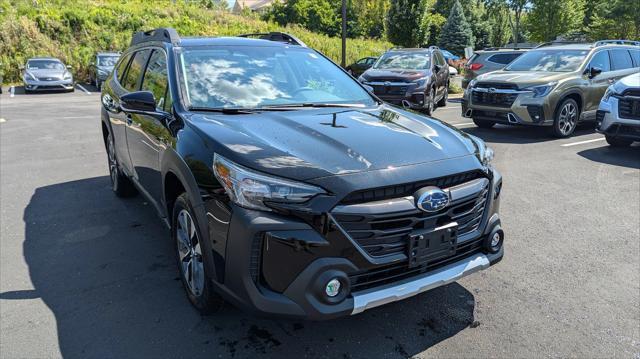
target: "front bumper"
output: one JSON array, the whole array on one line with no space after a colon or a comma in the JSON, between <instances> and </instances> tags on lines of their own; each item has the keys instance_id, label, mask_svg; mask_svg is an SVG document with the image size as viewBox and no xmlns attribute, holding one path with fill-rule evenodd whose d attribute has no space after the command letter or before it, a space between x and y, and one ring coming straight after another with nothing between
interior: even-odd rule
<instances>
[{"instance_id":1,"label":"front bumper","mask_svg":"<svg viewBox=\"0 0 640 359\"><path fill-rule=\"evenodd\" d=\"M512 125L551 126L553 123L553 108L550 103L549 96L541 97L533 97L533 93L529 91L515 91L507 96L513 96L513 101L499 106L483 103L478 103L474 101L473 91L480 91L477 89L471 89L467 88L464 92L462 103L462 116L464 117L485 120L503 124Z\"/></svg>"},{"instance_id":2,"label":"front bumper","mask_svg":"<svg viewBox=\"0 0 640 359\"><path fill-rule=\"evenodd\" d=\"M367 85L372 86L374 90L374 94L384 101L388 103L400 106L405 102L408 103L410 109L423 109L426 105L426 86L419 87L417 83L395 82L374 82L363 82Z\"/></svg>"},{"instance_id":3,"label":"front bumper","mask_svg":"<svg viewBox=\"0 0 640 359\"><path fill-rule=\"evenodd\" d=\"M618 138L626 138L640 141L640 119L626 118L620 117L619 110L619 106L620 98L616 96L610 96L608 100L603 99L600 104L596 114L596 120L597 122L596 131L611 137Z\"/></svg>"},{"instance_id":4,"label":"front bumper","mask_svg":"<svg viewBox=\"0 0 640 359\"><path fill-rule=\"evenodd\" d=\"M321 320L356 314L375 307L407 298L454 281L499 262L503 255L502 247L496 254L486 250L484 246L421 272L410 272L402 258L387 262L379 261L379 257L371 257L351 239L345 237L339 223L334 221L331 215L313 218L308 221L295 217L250 210L231 205L231 215L226 226L221 225L227 219L208 213L210 235L215 253L224 253L224 263L211 271L216 273L217 279L214 284L226 300L246 310L260 315ZM487 243L491 233L500 226L498 211L502 179L498 172L495 172L488 186L487 202L478 231L473 240L479 243ZM356 289L356 283L353 278L384 270L391 267L407 268L406 273L416 273ZM332 278L339 278L344 291L335 300L324 295L325 284ZM213 211L216 206L210 203L204 207ZM326 233L319 232L319 227L327 229Z\"/></svg>"},{"instance_id":5,"label":"front bumper","mask_svg":"<svg viewBox=\"0 0 640 359\"><path fill-rule=\"evenodd\" d=\"M40 81L41 80L28 80L24 81L24 86L25 90L30 91L53 91L57 90L62 91L66 91L70 90L74 88L74 82L72 78L68 80Z\"/></svg>"}]
</instances>

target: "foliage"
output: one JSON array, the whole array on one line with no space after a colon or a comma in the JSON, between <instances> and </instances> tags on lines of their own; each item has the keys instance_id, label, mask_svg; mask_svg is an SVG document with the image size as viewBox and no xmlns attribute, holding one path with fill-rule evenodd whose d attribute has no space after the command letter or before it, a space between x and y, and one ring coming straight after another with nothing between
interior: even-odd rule
<instances>
[{"instance_id":1,"label":"foliage","mask_svg":"<svg viewBox=\"0 0 640 359\"><path fill-rule=\"evenodd\" d=\"M73 67L73 71L78 79L86 78L89 64L97 51L123 51L128 47L133 32L160 27L173 27L183 36L225 36L251 32L285 31L294 34L311 47L320 51L336 62L340 62L341 52L341 39L311 32L297 25L281 26L273 22L266 22L253 18L233 15L226 11L209 9L197 2L159 0L155 1L135 0L0 0L0 61L3 65L4 81L11 82L21 81L18 67L31 57L48 55L57 57ZM362 39L349 39L347 49L347 63L366 56L377 56L391 46L388 42Z\"/></svg>"},{"instance_id":2,"label":"foliage","mask_svg":"<svg viewBox=\"0 0 640 359\"><path fill-rule=\"evenodd\" d=\"M560 35L567 34L577 31L582 27L582 23L584 16L584 0L565 0L561 1L553 0L532 0L532 8L527 17L527 27L529 31L531 40L541 42L554 40Z\"/></svg>"},{"instance_id":3,"label":"foliage","mask_svg":"<svg viewBox=\"0 0 640 359\"><path fill-rule=\"evenodd\" d=\"M395 44L405 47L414 47L419 46L423 43L425 39L422 25L424 9L424 0L391 0L390 6L387 15L385 28L388 40Z\"/></svg>"},{"instance_id":4,"label":"foliage","mask_svg":"<svg viewBox=\"0 0 640 359\"><path fill-rule=\"evenodd\" d=\"M473 36L471 28L467 22L460 2L456 0L452 8L449 16L445 24L442 29L441 35L438 44L439 46L459 55L463 55L465 47L473 46Z\"/></svg>"},{"instance_id":5,"label":"foliage","mask_svg":"<svg viewBox=\"0 0 640 359\"><path fill-rule=\"evenodd\" d=\"M585 13L585 32L591 40L606 39L629 39L640 40L640 1L618 0L587 0L586 8L592 13Z\"/></svg>"}]
</instances>

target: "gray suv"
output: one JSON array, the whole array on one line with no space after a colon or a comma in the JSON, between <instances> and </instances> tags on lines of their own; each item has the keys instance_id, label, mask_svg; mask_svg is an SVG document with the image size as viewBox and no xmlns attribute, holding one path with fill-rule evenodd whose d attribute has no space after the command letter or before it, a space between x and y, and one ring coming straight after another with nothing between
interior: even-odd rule
<instances>
[{"instance_id":1,"label":"gray suv","mask_svg":"<svg viewBox=\"0 0 640 359\"><path fill-rule=\"evenodd\" d=\"M483 50L475 51L464 67L464 77L462 80L462 88L466 89L469 83L478 76L493 71L500 70L524 53L528 49L512 48L491 48Z\"/></svg>"}]
</instances>

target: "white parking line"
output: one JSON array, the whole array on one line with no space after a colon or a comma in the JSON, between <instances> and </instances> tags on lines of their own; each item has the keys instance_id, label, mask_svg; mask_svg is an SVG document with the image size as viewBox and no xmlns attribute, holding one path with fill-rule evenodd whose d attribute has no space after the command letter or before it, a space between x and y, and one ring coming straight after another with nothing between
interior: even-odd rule
<instances>
[{"instance_id":1,"label":"white parking line","mask_svg":"<svg viewBox=\"0 0 640 359\"><path fill-rule=\"evenodd\" d=\"M563 147L569 147L583 144L601 141L605 140L605 138L603 137L601 138L600 138L588 140L576 142L565 144L560 145Z\"/></svg>"},{"instance_id":2,"label":"white parking line","mask_svg":"<svg viewBox=\"0 0 640 359\"><path fill-rule=\"evenodd\" d=\"M0 118L0 123L2 123L6 122L6 119L2 118Z\"/></svg>"},{"instance_id":3,"label":"white parking line","mask_svg":"<svg viewBox=\"0 0 640 359\"><path fill-rule=\"evenodd\" d=\"M92 93L90 92L82 86L79 84L77 84L75 85L87 94L89 95Z\"/></svg>"}]
</instances>

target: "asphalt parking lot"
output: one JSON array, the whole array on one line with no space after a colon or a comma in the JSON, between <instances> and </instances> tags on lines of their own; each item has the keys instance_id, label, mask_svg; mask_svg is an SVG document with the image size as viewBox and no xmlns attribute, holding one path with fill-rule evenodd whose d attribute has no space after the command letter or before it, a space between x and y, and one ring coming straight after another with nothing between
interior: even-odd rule
<instances>
[{"instance_id":1,"label":"asphalt parking lot","mask_svg":"<svg viewBox=\"0 0 640 359\"><path fill-rule=\"evenodd\" d=\"M330 322L310 322L256 318L229 306L216 316L202 317L189 305L178 277L168 233L152 209L140 196L125 200L114 197L111 191L99 124L99 95L87 86L88 93L79 89L74 93L25 95L17 91L13 97L6 90L0 97L0 226L0 357L68 357L96 358L113 357L342 357L346 358L411 357L640 357L640 145L625 149L613 149L589 126L580 127L574 137L560 140L550 138L543 129L500 127L483 131L461 116L459 104L452 101L433 115L487 141L496 150L495 166L503 173L504 181L501 215L506 236L504 260L490 269L410 299Z\"/></svg>"}]
</instances>

